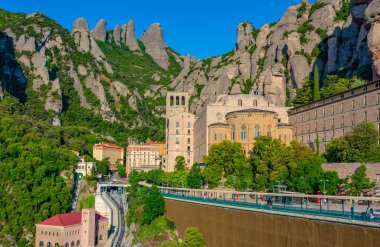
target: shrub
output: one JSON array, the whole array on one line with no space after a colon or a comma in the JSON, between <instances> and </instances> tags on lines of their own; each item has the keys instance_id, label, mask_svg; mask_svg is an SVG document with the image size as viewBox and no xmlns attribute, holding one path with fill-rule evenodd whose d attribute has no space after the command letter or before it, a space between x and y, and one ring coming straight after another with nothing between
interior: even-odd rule
<instances>
[{"instance_id":1,"label":"shrub","mask_svg":"<svg viewBox=\"0 0 380 247\"><path fill-rule=\"evenodd\" d=\"M205 242L203 234L198 231L200 230L196 227L190 227L185 230L184 242L184 246L187 247L203 247L205 246Z\"/></svg>"},{"instance_id":2,"label":"shrub","mask_svg":"<svg viewBox=\"0 0 380 247\"><path fill-rule=\"evenodd\" d=\"M324 3L316 3L312 5L309 13L309 17L317 10L327 5Z\"/></svg>"},{"instance_id":3,"label":"shrub","mask_svg":"<svg viewBox=\"0 0 380 247\"><path fill-rule=\"evenodd\" d=\"M323 40L327 38L327 30L319 28L314 31L319 35L322 40Z\"/></svg>"}]
</instances>

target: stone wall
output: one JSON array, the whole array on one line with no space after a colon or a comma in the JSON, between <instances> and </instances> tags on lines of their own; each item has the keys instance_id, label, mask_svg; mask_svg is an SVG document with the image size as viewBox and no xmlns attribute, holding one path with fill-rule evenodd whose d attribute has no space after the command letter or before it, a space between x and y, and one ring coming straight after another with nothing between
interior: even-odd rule
<instances>
[{"instance_id":1,"label":"stone wall","mask_svg":"<svg viewBox=\"0 0 380 247\"><path fill-rule=\"evenodd\" d=\"M323 169L326 171L336 171L338 174L339 178L345 178L345 177L353 175L358 168L363 163L332 163L328 164L322 164ZM367 175L371 181L372 182L376 182L379 180L380 183L380 163L366 163L368 164L363 164L366 166L367 170Z\"/></svg>"},{"instance_id":2,"label":"stone wall","mask_svg":"<svg viewBox=\"0 0 380 247\"><path fill-rule=\"evenodd\" d=\"M175 224L182 239L186 228L195 226L204 234L206 242L206 246L211 247L249 246L266 247L285 247L298 246L317 247L321 246L328 247L375 247L380 246L380 229L368 227L334 223L311 220L292 217L281 216L255 212L203 205L166 199L165 204L168 218L175 223Z\"/></svg>"}]
</instances>

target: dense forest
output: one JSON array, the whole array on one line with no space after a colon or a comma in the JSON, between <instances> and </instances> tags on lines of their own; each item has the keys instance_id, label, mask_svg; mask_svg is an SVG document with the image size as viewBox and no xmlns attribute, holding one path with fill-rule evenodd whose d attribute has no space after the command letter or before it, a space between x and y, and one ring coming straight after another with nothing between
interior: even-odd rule
<instances>
[{"instance_id":1,"label":"dense forest","mask_svg":"<svg viewBox=\"0 0 380 247\"><path fill-rule=\"evenodd\" d=\"M98 138L85 128L81 127L54 127L47 121L39 119L39 117L34 115L33 105L23 105L15 98L9 96L0 102L0 244L7 246L15 240L18 246L23 246L34 232L35 223L43 220L58 213L67 212L70 205L72 184L71 175L73 168L77 161L77 157L68 150L79 150L84 154L92 154L92 144L102 139ZM61 176L63 171L67 171L68 176Z\"/></svg>"}]
</instances>

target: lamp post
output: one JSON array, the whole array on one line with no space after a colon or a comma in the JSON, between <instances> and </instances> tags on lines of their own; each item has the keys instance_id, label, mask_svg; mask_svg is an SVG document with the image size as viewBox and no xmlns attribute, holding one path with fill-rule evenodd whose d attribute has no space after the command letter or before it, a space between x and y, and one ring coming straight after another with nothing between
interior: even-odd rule
<instances>
[{"instance_id":1,"label":"lamp post","mask_svg":"<svg viewBox=\"0 0 380 247\"><path fill-rule=\"evenodd\" d=\"M322 182L323 182L323 193L325 196L327 192L325 188L326 182L329 182L329 180L325 179L319 181Z\"/></svg>"}]
</instances>

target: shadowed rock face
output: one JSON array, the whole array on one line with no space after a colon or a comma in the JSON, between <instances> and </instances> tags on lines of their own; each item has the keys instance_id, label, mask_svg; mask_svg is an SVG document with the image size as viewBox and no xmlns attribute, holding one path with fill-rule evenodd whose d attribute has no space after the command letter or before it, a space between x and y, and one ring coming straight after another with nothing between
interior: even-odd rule
<instances>
[{"instance_id":1,"label":"shadowed rock face","mask_svg":"<svg viewBox=\"0 0 380 247\"><path fill-rule=\"evenodd\" d=\"M166 49L167 46L164 40L162 31L161 26L159 23L154 23L144 32L140 39L143 43L146 49L146 52L153 58L156 63L162 67L162 68L167 69L169 65L169 58Z\"/></svg>"},{"instance_id":2,"label":"shadowed rock face","mask_svg":"<svg viewBox=\"0 0 380 247\"><path fill-rule=\"evenodd\" d=\"M92 32L93 37L97 40L104 41L102 42L106 41L107 35L106 25L106 21L104 19L100 19L93 31Z\"/></svg>"},{"instance_id":3,"label":"shadowed rock face","mask_svg":"<svg viewBox=\"0 0 380 247\"><path fill-rule=\"evenodd\" d=\"M368 24L370 24L370 29L367 38L369 51L371 55L373 63L373 80L380 80L380 0L374 0L369 4L367 9L365 13L366 21L367 19Z\"/></svg>"}]
</instances>

